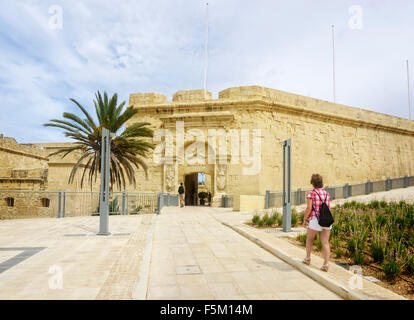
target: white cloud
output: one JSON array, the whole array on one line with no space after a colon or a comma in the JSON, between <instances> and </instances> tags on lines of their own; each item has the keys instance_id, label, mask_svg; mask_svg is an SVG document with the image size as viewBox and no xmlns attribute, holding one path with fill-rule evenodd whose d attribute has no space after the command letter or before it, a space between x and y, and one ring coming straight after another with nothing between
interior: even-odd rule
<instances>
[{"instance_id":1,"label":"white cloud","mask_svg":"<svg viewBox=\"0 0 414 320\"><path fill-rule=\"evenodd\" d=\"M158 92L171 96L177 90L202 88L205 1L126 0L115 3L109 0L69 1L23 1L3 0L5 10L0 11L0 113L7 116L0 118L0 131L3 127L6 135L11 135L23 142L65 140L62 134L49 128L41 128L42 124L66 111L77 110L69 100L71 96L90 108L95 90L105 90L109 93L118 92L121 100L127 100L131 92ZM209 57L208 88L216 98L219 91L231 86L257 84L328 100L332 98L330 24L336 24L337 66L337 102L404 117L408 114L404 63L405 59L412 59L414 85L414 44L409 40L414 28L414 23L411 18L414 7L413 2L384 0L380 3L365 1L346 1L340 2L325 0L262 1L210 0L209 5ZM348 28L349 6L359 4L363 7L364 30L352 30ZM48 9L53 3L63 7L63 30L48 29Z\"/></svg>"}]
</instances>

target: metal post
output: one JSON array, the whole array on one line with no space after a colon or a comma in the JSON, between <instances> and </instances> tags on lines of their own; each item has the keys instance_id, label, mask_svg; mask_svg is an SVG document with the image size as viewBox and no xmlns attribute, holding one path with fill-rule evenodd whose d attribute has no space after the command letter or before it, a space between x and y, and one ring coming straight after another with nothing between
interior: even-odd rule
<instances>
[{"instance_id":1,"label":"metal post","mask_svg":"<svg viewBox=\"0 0 414 320\"><path fill-rule=\"evenodd\" d=\"M407 82L408 96L408 100L409 116L409 120L411 120L411 103L410 86L410 77L409 79L410 74L409 69L409 62L410 61L406 60L407 74Z\"/></svg>"},{"instance_id":2,"label":"metal post","mask_svg":"<svg viewBox=\"0 0 414 320\"><path fill-rule=\"evenodd\" d=\"M59 191L58 194L58 218L62 218L63 217L62 214L62 191Z\"/></svg>"},{"instance_id":3,"label":"metal post","mask_svg":"<svg viewBox=\"0 0 414 320\"><path fill-rule=\"evenodd\" d=\"M300 187L298 190L297 188L296 195L296 205L300 205L301 203L301 193L302 191Z\"/></svg>"},{"instance_id":4,"label":"metal post","mask_svg":"<svg viewBox=\"0 0 414 320\"><path fill-rule=\"evenodd\" d=\"M270 191L268 190L266 190L265 201L265 209L268 209L269 207L269 203Z\"/></svg>"},{"instance_id":5,"label":"metal post","mask_svg":"<svg viewBox=\"0 0 414 320\"><path fill-rule=\"evenodd\" d=\"M403 187L406 188L407 188L409 184L408 177L409 176L404 176L403 181Z\"/></svg>"},{"instance_id":6,"label":"metal post","mask_svg":"<svg viewBox=\"0 0 414 320\"><path fill-rule=\"evenodd\" d=\"M122 194L122 215L127 215L127 196L126 191L123 191Z\"/></svg>"},{"instance_id":7,"label":"metal post","mask_svg":"<svg viewBox=\"0 0 414 320\"><path fill-rule=\"evenodd\" d=\"M102 128L101 153L101 179L100 202L100 226L98 235L109 235L108 229L109 207L109 185L110 163L110 141L111 139L109 130L105 128Z\"/></svg>"},{"instance_id":8,"label":"metal post","mask_svg":"<svg viewBox=\"0 0 414 320\"><path fill-rule=\"evenodd\" d=\"M206 30L205 39L204 58L204 70L203 85L203 89L204 99L206 99L206 93L207 75L207 71L208 53L208 11L208 3L206 3Z\"/></svg>"},{"instance_id":9,"label":"metal post","mask_svg":"<svg viewBox=\"0 0 414 320\"><path fill-rule=\"evenodd\" d=\"M336 187L331 187L329 192L330 194L330 198L331 200L335 200L336 198Z\"/></svg>"},{"instance_id":10,"label":"metal post","mask_svg":"<svg viewBox=\"0 0 414 320\"><path fill-rule=\"evenodd\" d=\"M371 184L369 180L365 183L365 194L367 195L371 193L371 187L370 189Z\"/></svg>"},{"instance_id":11,"label":"metal post","mask_svg":"<svg viewBox=\"0 0 414 320\"><path fill-rule=\"evenodd\" d=\"M164 201L163 203L164 197L162 192L159 192L157 195L157 209L156 213L159 214L161 213L161 210L164 205Z\"/></svg>"},{"instance_id":12,"label":"metal post","mask_svg":"<svg viewBox=\"0 0 414 320\"><path fill-rule=\"evenodd\" d=\"M291 232L291 138L283 142L283 232Z\"/></svg>"},{"instance_id":13,"label":"metal post","mask_svg":"<svg viewBox=\"0 0 414 320\"><path fill-rule=\"evenodd\" d=\"M349 184L346 183L343 188L343 198L348 198L349 196Z\"/></svg>"},{"instance_id":14,"label":"metal post","mask_svg":"<svg viewBox=\"0 0 414 320\"><path fill-rule=\"evenodd\" d=\"M335 69L335 26L333 25L331 26L332 30L332 68L333 86L333 102L336 103L336 88Z\"/></svg>"},{"instance_id":15,"label":"metal post","mask_svg":"<svg viewBox=\"0 0 414 320\"><path fill-rule=\"evenodd\" d=\"M63 202L61 216L63 219L65 215L66 199L66 193L67 192L63 191L63 201L61 202Z\"/></svg>"},{"instance_id":16,"label":"metal post","mask_svg":"<svg viewBox=\"0 0 414 320\"><path fill-rule=\"evenodd\" d=\"M386 181L386 191L388 191L392 189L392 180L389 178L387 178Z\"/></svg>"}]
</instances>

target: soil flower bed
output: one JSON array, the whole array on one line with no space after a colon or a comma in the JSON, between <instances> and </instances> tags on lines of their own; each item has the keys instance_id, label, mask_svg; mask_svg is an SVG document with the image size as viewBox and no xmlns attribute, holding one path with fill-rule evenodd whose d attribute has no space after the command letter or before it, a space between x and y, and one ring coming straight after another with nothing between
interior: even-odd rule
<instances>
[{"instance_id":1,"label":"soil flower bed","mask_svg":"<svg viewBox=\"0 0 414 320\"><path fill-rule=\"evenodd\" d=\"M331 250L331 260L346 267L357 265L361 267L363 276L370 276L379 280L378 284L410 299L414 299L414 204L409 204L403 201L397 202L373 201L367 204L352 201L330 208L335 219L330 238ZM272 215L254 216L250 225L258 227L282 227L282 217L276 213ZM306 242L306 234L302 234L290 240L295 244L304 247ZM292 226L301 223L303 219L303 214L292 211ZM315 241L313 254L321 255L322 246L319 237Z\"/></svg>"}]
</instances>

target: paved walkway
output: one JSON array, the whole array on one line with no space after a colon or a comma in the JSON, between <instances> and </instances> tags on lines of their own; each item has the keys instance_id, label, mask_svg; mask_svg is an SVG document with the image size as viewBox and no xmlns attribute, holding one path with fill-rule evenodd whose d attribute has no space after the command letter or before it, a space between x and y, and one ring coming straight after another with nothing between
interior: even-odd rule
<instances>
[{"instance_id":1,"label":"paved walkway","mask_svg":"<svg viewBox=\"0 0 414 320\"><path fill-rule=\"evenodd\" d=\"M129 299L139 280L139 271L146 241L148 229L143 221L153 216L109 216L111 236L97 236L99 225L99 217L71 217L60 219L47 218L12 220L0 221L0 299Z\"/></svg>"},{"instance_id":2,"label":"paved walkway","mask_svg":"<svg viewBox=\"0 0 414 320\"><path fill-rule=\"evenodd\" d=\"M219 222L210 214L224 209L217 209L198 207L186 207L184 208L166 208L161 215L156 216L155 230L153 243L147 295L147 299L324 299L340 299L339 297L289 265Z\"/></svg>"},{"instance_id":3,"label":"paved walkway","mask_svg":"<svg viewBox=\"0 0 414 320\"><path fill-rule=\"evenodd\" d=\"M318 269L323 263L323 259L316 255L312 254L312 261L310 266L306 266L302 262L305 255L305 249L294 245L289 242L287 238L296 236L307 231L302 227L292 228L291 232L285 233L279 228L266 228L260 229L248 226L245 222L251 221L253 214L252 212L238 212L226 211L218 210L213 216L230 228L241 234L251 241L271 252L313 279L315 279L321 284L347 299L372 300L399 300L405 298L364 278L357 275L331 262L328 274Z\"/></svg>"},{"instance_id":4,"label":"paved walkway","mask_svg":"<svg viewBox=\"0 0 414 320\"><path fill-rule=\"evenodd\" d=\"M230 210L198 207L164 208L162 215L122 216L110 216L110 225L111 236L97 236L99 217L70 217L61 219L45 218L0 221L0 299L339 299L339 297L297 270L224 225L214 215Z\"/></svg>"}]
</instances>

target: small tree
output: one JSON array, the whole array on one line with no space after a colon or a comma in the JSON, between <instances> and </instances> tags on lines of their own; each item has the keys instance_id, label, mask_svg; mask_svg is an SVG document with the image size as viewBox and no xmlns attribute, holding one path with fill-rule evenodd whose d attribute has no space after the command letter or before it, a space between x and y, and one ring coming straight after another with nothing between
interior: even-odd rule
<instances>
[{"instance_id":1,"label":"small tree","mask_svg":"<svg viewBox=\"0 0 414 320\"><path fill-rule=\"evenodd\" d=\"M63 113L63 120L53 119L48 123L43 125L47 127L55 127L63 129L66 137L70 137L76 141L74 146L62 148L49 156L61 154L63 158L73 152L81 152L80 157L72 169L69 178L69 183L73 183L76 172L83 165L84 167L81 179L81 189L88 170L88 181L90 185L97 180L98 173L100 173L101 147L102 128L105 128L116 134L111 140L110 167L110 184L112 189L115 183L119 189L126 188L126 180L131 184L136 185L135 170L141 168L145 171L146 179L148 176L148 168L144 160L147 157L150 150L154 149L154 145L146 138L153 138L153 131L148 127L150 124L146 122L138 122L129 126L119 134L118 133L125 123L137 114L138 110L130 106L123 110L126 102L124 101L118 105L117 102L118 97L116 93L109 100L106 92L104 92L103 99L99 91L95 95L94 105L97 119L97 123L83 106L74 99L69 99L76 104L86 118L82 119L73 113Z\"/></svg>"}]
</instances>

